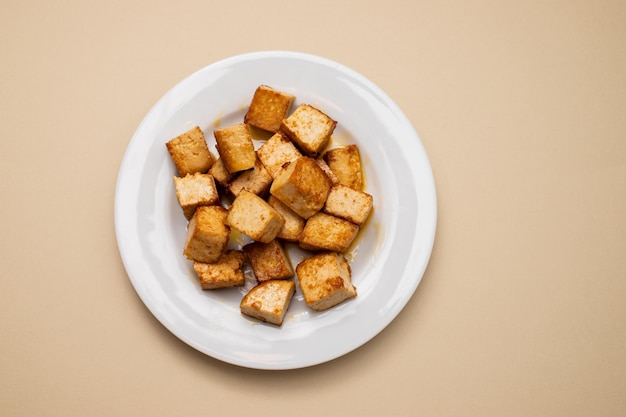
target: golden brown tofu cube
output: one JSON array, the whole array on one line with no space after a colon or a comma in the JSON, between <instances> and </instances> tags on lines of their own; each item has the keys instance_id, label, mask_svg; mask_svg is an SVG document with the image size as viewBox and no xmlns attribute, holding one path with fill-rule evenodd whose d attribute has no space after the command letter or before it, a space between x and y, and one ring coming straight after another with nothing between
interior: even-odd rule
<instances>
[{"instance_id":1,"label":"golden brown tofu cube","mask_svg":"<svg viewBox=\"0 0 626 417\"><path fill-rule=\"evenodd\" d=\"M273 179L269 172L265 167L262 162L257 159L253 169L243 172L234 179L226 188L236 197L242 189L246 189L251 192L260 196L265 195L269 189Z\"/></svg>"},{"instance_id":2,"label":"golden brown tofu cube","mask_svg":"<svg viewBox=\"0 0 626 417\"><path fill-rule=\"evenodd\" d=\"M247 254L252 269L256 277L259 282L266 281L273 279L284 279L294 277L294 272L290 260L281 243L276 239L269 243L253 242L248 244L243 247L243 251Z\"/></svg>"},{"instance_id":3,"label":"golden brown tofu cube","mask_svg":"<svg viewBox=\"0 0 626 417\"><path fill-rule=\"evenodd\" d=\"M343 185L339 184L332 187L325 204L324 212L342 218L360 226L366 221L373 207L373 197L365 192L353 189Z\"/></svg>"},{"instance_id":4,"label":"golden brown tofu cube","mask_svg":"<svg viewBox=\"0 0 626 417\"><path fill-rule=\"evenodd\" d=\"M339 180L338 178L330 168L324 159L320 158L316 158L316 162L328 177L333 185L339 184Z\"/></svg>"},{"instance_id":5,"label":"golden brown tofu cube","mask_svg":"<svg viewBox=\"0 0 626 417\"><path fill-rule=\"evenodd\" d=\"M317 213L323 207L332 184L330 180L316 162L311 158L304 156L285 166L278 174L274 180L270 188L270 194L273 195L300 216L306 219Z\"/></svg>"},{"instance_id":6,"label":"golden brown tofu cube","mask_svg":"<svg viewBox=\"0 0 626 417\"><path fill-rule=\"evenodd\" d=\"M186 239L183 253L188 259L206 263L212 263L216 261L225 250L230 237L230 229L225 223L227 216L227 212L222 206L200 206L196 210L188 225Z\"/></svg>"},{"instance_id":7,"label":"golden brown tofu cube","mask_svg":"<svg viewBox=\"0 0 626 417\"><path fill-rule=\"evenodd\" d=\"M278 233L284 224L284 219L271 205L255 194L243 189L235 199L229 209L226 224L254 240L259 242L268 243L275 239Z\"/></svg>"},{"instance_id":8,"label":"golden brown tofu cube","mask_svg":"<svg viewBox=\"0 0 626 417\"><path fill-rule=\"evenodd\" d=\"M356 297L357 294L356 289L351 282L351 270L348 262L343 255L333 252L325 252L304 260L296 266L296 270L301 290L307 305L311 308L318 311L326 310L348 299Z\"/></svg>"},{"instance_id":9,"label":"golden brown tofu cube","mask_svg":"<svg viewBox=\"0 0 626 417\"><path fill-rule=\"evenodd\" d=\"M267 202L273 207L284 217L285 221L284 225L278 233L276 237L287 241L298 242L306 221L274 196L270 195Z\"/></svg>"},{"instance_id":10,"label":"golden brown tofu cube","mask_svg":"<svg viewBox=\"0 0 626 417\"><path fill-rule=\"evenodd\" d=\"M206 173L214 162L213 157L210 153L202 130L197 126L188 131L172 139L166 143L166 146L180 177L199 172Z\"/></svg>"},{"instance_id":11,"label":"golden brown tofu cube","mask_svg":"<svg viewBox=\"0 0 626 417\"><path fill-rule=\"evenodd\" d=\"M359 227L353 223L325 213L319 212L307 220L307 221L300 237L300 247L307 250L327 250L339 252L343 252L347 251L358 233Z\"/></svg>"},{"instance_id":12,"label":"golden brown tofu cube","mask_svg":"<svg viewBox=\"0 0 626 417\"><path fill-rule=\"evenodd\" d=\"M209 171L209 172L219 184L223 186L227 186L232 179L233 179L235 175L230 173L223 162L222 158L218 158L212 166Z\"/></svg>"},{"instance_id":13,"label":"golden brown tofu cube","mask_svg":"<svg viewBox=\"0 0 626 417\"><path fill-rule=\"evenodd\" d=\"M273 178L277 175L283 165L296 160L302 155L291 141L286 136L279 132L268 139L257 151L257 158L261 160L264 165L270 173Z\"/></svg>"},{"instance_id":14,"label":"golden brown tofu cube","mask_svg":"<svg viewBox=\"0 0 626 417\"><path fill-rule=\"evenodd\" d=\"M242 270L242 266L244 262L245 256L243 251L229 250L224 253L213 263L205 263L194 261L193 267L198 276L202 289L209 290L239 286L243 286L245 282L245 278Z\"/></svg>"},{"instance_id":15,"label":"golden brown tofu cube","mask_svg":"<svg viewBox=\"0 0 626 417\"><path fill-rule=\"evenodd\" d=\"M295 96L277 90L265 85L261 85L256 90L254 94L248 110L244 118L243 122L266 131L275 132L279 130L282 120L286 117L292 106Z\"/></svg>"},{"instance_id":16,"label":"golden brown tofu cube","mask_svg":"<svg viewBox=\"0 0 626 417\"><path fill-rule=\"evenodd\" d=\"M208 174L194 173L196 174L189 174L182 178L174 177L176 193L179 203L187 220L190 220L198 206L212 205L220 203L219 197L215 182L212 176Z\"/></svg>"},{"instance_id":17,"label":"golden brown tofu cube","mask_svg":"<svg viewBox=\"0 0 626 417\"><path fill-rule=\"evenodd\" d=\"M340 148L336 148L329 150L324 154L323 158L336 176L340 184L344 185L357 190L363 190L364 182L360 153L357 145L352 144Z\"/></svg>"},{"instance_id":18,"label":"golden brown tofu cube","mask_svg":"<svg viewBox=\"0 0 626 417\"><path fill-rule=\"evenodd\" d=\"M327 145L331 135L336 127L336 122L320 110L308 104L302 104L287 118L282 121L281 130L307 155L314 158L318 156L324 149Z\"/></svg>"},{"instance_id":19,"label":"golden brown tofu cube","mask_svg":"<svg viewBox=\"0 0 626 417\"><path fill-rule=\"evenodd\" d=\"M260 283L249 291L243 298L240 304L240 311L245 315L270 323L281 326L295 292L295 283L291 280L268 280Z\"/></svg>"},{"instance_id":20,"label":"golden brown tofu cube","mask_svg":"<svg viewBox=\"0 0 626 417\"><path fill-rule=\"evenodd\" d=\"M216 148L227 170L232 174L253 168L256 159L256 155L249 126L245 124L238 124L214 131L214 136L216 140Z\"/></svg>"}]
</instances>

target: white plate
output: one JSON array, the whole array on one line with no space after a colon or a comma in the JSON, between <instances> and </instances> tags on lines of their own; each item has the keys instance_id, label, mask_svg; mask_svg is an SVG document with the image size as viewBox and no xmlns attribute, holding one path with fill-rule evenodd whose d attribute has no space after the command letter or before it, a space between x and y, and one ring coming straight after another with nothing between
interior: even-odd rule
<instances>
[{"instance_id":1,"label":"white plate","mask_svg":"<svg viewBox=\"0 0 626 417\"><path fill-rule=\"evenodd\" d=\"M115 224L119 250L132 284L147 307L164 326L190 346L217 359L240 366L262 369L288 369L305 367L325 362L350 352L373 338L393 320L412 296L422 277L430 256L436 228L436 197L433 176L427 155L413 127L397 105L378 87L351 69L326 59L302 53L273 51L240 55L213 64L189 76L167 93L144 118L127 148L118 176L115 204ZM300 103L309 103L321 109L338 122L333 138L334 145L356 143L360 149L367 183L366 191L374 196L375 209L348 256L351 261L353 282L358 289L358 296L325 312L317 313L307 308L298 288L282 327L261 323L239 314L239 300L255 284L250 278L244 288L202 292L190 263L182 254L186 223L176 199L172 177L177 174L164 143L198 124L203 130L212 151L214 128L241 122L254 90L262 83L293 94L297 97L294 107ZM290 249L295 267L299 259L298 251Z\"/></svg>"}]
</instances>

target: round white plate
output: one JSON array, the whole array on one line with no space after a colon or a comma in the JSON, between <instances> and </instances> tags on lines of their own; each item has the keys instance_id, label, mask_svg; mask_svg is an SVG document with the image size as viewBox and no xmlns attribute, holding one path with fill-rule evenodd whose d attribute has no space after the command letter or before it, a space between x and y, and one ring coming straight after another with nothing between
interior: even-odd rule
<instances>
[{"instance_id":1,"label":"round white plate","mask_svg":"<svg viewBox=\"0 0 626 417\"><path fill-rule=\"evenodd\" d=\"M436 196L433 176L427 155L413 127L399 108L381 89L351 69L330 60L302 53L271 51L240 55L212 64L189 76L168 92L146 115L128 146L119 171L115 202L115 226L120 253L131 282L145 305L163 325L184 342L212 357L239 366L262 369L294 369L322 363L345 354L367 342L387 326L405 306L420 282L431 254L436 228ZM307 307L298 288L281 328L242 316L238 307L241 297L255 284L252 278L241 288L202 292L190 262L182 255L187 223L177 202L172 177L177 173L165 146L167 141L196 125L201 127L214 154L213 129L241 122L255 90L262 83L297 96L293 109L302 102L314 105L338 122L333 137L333 145L358 144L363 162L367 193L373 194L375 209L347 256L351 262L353 283L357 288L358 296L324 312L314 312ZM294 268L301 258L301 252L290 246Z\"/></svg>"}]
</instances>

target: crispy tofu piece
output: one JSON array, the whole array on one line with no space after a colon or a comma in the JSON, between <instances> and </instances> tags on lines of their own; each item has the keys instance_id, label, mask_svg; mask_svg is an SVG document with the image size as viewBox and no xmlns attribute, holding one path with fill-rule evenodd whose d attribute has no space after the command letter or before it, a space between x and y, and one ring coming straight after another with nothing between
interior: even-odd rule
<instances>
[{"instance_id":1,"label":"crispy tofu piece","mask_svg":"<svg viewBox=\"0 0 626 417\"><path fill-rule=\"evenodd\" d=\"M353 189L343 185L339 184L333 186L330 191L324 207L323 211L334 216L342 218L360 226L362 226L365 221L368 217L373 207L373 197L365 192Z\"/></svg>"},{"instance_id":2,"label":"crispy tofu piece","mask_svg":"<svg viewBox=\"0 0 626 417\"><path fill-rule=\"evenodd\" d=\"M281 326L295 292L295 283L291 280L268 280L260 283L249 291L243 298L240 304L240 310L242 314L270 323Z\"/></svg>"},{"instance_id":3,"label":"crispy tofu piece","mask_svg":"<svg viewBox=\"0 0 626 417\"><path fill-rule=\"evenodd\" d=\"M187 220L190 220L198 206L211 205L218 204L220 200L213 176L208 174L196 173L194 174L188 174L184 177L174 177L175 188L177 197L180 205Z\"/></svg>"},{"instance_id":4,"label":"crispy tofu piece","mask_svg":"<svg viewBox=\"0 0 626 417\"><path fill-rule=\"evenodd\" d=\"M318 158L317 157L316 162L328 177L333 185L339 184L339 179L330 168L326 162L322 158Z\"/></svg>"},{"instance_id":5,"label":"crispy tofu piece","mask_svg":"<svg viewBox=\"0 0 626 417\"><path fill-rule=\"evenodd\" d=\"M247 112L244 118L244 123L271 132L277 132L280 128L281 122L288 114L295 99L293 95L283 92L277 90L265 85L261 85L256 89Z\"/></svg>"},{"instance_id":6,"label":"crispy tofu piece","mask_svg":"<svg viewBox=\"0 0 626 417\"><path fill-rule=\"evenodd\" d=\"M303 156L285 166L278 174L274 180L270 188L270 194L273 195L300 216L306 219L317 213L323 207L332 184L330 180L316 162L311 158Z\"/></svg>"},{"instance_id":7,"label":"crispy tofu piece","mask_svg":"<svg viewBox=\"0 0 626 417\"><path fill-rule=\"evenodd\" d=\"M360 153L357 145L354 144L329 150L324 154L323 158L336 176L340 184L344 185L357 190L363 190L364 182Z\"/></svg>"},{"instance_id":8,"label":"crispy tofu piece","mask_svg":"<svg viewBox=\"0 0 626 417\"><path fill-rule=\"evenodd\" d=\"M351 271L349 263L343 255L333 252L325 252L306 259L296 266L296 270L300 287L306 303L309 307L315 310L320 311L326 310L346 300L357 296L357 291L351 281Z\"/></svg>"},{"instance_id":9,"label":"crispy tofu piece","mask_svg":"<svg viewBox=\"0 0 626 417\"><path fill-rule=\"evenodd\" d=\"M306 221L274 196L270 195L267 202L273 207L284 217L285 223L278 233L277 238L293 242L298 242Z\"/></svg>"},{"instance_id":10,"label":"crispy tofu piece","mask_svg":"<svg viewBox=\"0 0 626 417\"><path fill-rule=\"evenodd\" d=\"M224 253L213 263L205 263L194 261L193 267L198 276L202 289L209 290L239 286L243 286L245 282L245 277L243 273L242 268L245 258L243 251L229 250Z\"/></svg>"},{"instance_id":11,"label":"crispy tofu piece","mask_svg":"<svg viewBox=\"0 0 626 417\"><path fill-rule=\"evenodd\" d=\"M229 210L226 220L226 224L254 240L259 242L268 243L275 239L278 233L284 224L284 218L268 203L260 197L244 188L234 200Z\"/></svg>"},{"instance_id":12,"label":"crispy tofu piece","mask_svg":"<svg viewBox=\"0 0 626 417\"><path fill-rule=\"evenodd\" d=\"M249 126L245 124L238 124L213 131L216 142L216 148L227 170L232 174L253 168L256 159L256 155Z\"/></svg>"},{"instance_id":13,"label":"crispy tofu piece","mask_svg":"<svg viewBox=\"0 0 626 417\"><path fill-rule=\"evenodd\" d=\"M261 160L263 164L270 173L274 179L284 164L294 161L303 155L301 153L296 147L291 140L283 134L279 132L270 137L257 151L257 158Z\"/></svg>"},{"instance_id":14,"label":"crispy tofu piece","mask_svg":"<svg viewBox=\"0 0 626 417\"><path fill-rule=\"evenodd\" d=\"M276 239L271 242L266 244L261 242L253 242L248 244L243 247L243 251L247 254L249 262L256 277L257 281L261 282L276 279L284 279L294 277L294 272L290 260L281 243Z\"/></svg>"},{"instance_id":15,"label":"crispy tofu piece","mask_svg":"<svg viewBox=\"0 0 626 417\"><path fill-rule=\"evenodd\" d=\"M226 187L235 176L235 175L230 173L223 162L222 158L218 158L212 166L209 171L209 172L219 184Z\"/></svg>"},{"instance_id":16,"label":"crispy tofu piece","mask_svg":"<svg viewBox=\"0 0 626 417\"><path fill-rule=\"evenodd\" d=\"M206 173L212 165L214 161L212 156L209 150L202 130L197 126L188 131L172 139L166 143L167 149L174 163L180 177L184 177L188 174L201 173Z\"/></svg>"},{"instance_id":17,"label":"crispy tofu piece","mask_svg":"<svg viewBox=\"0 0 626 417\"><path fill-rule=\"evenodd\" d=\"M318 156L324 149L327 145L331 135L336 127L337 122L318 109L308 104L301 104L288 118L284 119L281 125L281 130L307 155L314 158Z\"/></svg>"},{"instance_id":18,"label":"crispy tofu piece","mask_svg":"<svg viewBox=\"0 0 626 417\"><path fill-rule=\"evenodd\" d=\"M200 206L196 210L188 225L186 239L183 252L188 259L206 263L212 263L218 260L226 248L230 238L230 229L225 223L227 216L227 212L223 207L214 205L212 206Z\"/></svg>"},{"instance_id":19,"label":"crispy tofu piece","mask_svg":"<svg viewBox=\"0 0 626 417\"><path fill-rule=\"evenodd\" d=\"M251 192L260 196L265 195L269 189L273 180L272 177L261 161L257 159L253 169L243 172L234 179L226 188L236 197L242 189L246 189Z\"/></svg>"},{"instance_id":20,"label":"crispy tofu piece","mask_svg":"<svg viewBox=\"0 0 626 417\"><path fill-rule=\"evenodd\" d=\"M326 250L338 252L346 252L359 232L359 226L348 221L325 213L319 212L307 220L307 221L300 237L300 247L306 250Z\"/></svg>"}]
</instances>

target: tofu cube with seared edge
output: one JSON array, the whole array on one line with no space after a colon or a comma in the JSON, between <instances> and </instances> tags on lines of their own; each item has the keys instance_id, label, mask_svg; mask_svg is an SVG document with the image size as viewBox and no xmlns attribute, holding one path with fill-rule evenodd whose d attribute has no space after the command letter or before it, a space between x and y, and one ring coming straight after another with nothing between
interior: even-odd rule
<instances>
[{"instance_id":1,"label":"tofu cube with seared edge","mask_svg":"<svg viewBox=\"0 0 626 417\"><path fill-rule=\"evenodd\" d=\"M291 280L268 280L260 283L249 291L243 298L240 304L240 310L242 314L255 318L259 320L281 326L295 292L295 283Z\"/></svg>"},{"instance_id":2,"label":"tofu cube with seared edge","mask_svg":"<svg viewBox=\"0 0 626 417\"><path fill-rule=\"evenodd\" d=\"M175 188L178 201L187 220L190 220L198 206L214 205L219 203L220 200L214 179L210 174L194 173L196 174L189 174L184 177L174 177Z\"/></svg>"},{"instance_id":3,"label":"tofu cube with seared edge","mask_svg":"<svg viewBox=\"0 0 626 417\"><path fill-rule=\"evenodd\" d=\"M257 151L257 158L262 161L263 164L274 179L282 167L282 166L297 159L302 156L301 152L294 145L285 135L279 132L275 134L259 147Z\"/></svg>"},{"instance_id":4,"label":"tofu cube with seared edge","mask_svg":"<svg viewBox=\"0 0 626 417\"><path fill-rule=\"evenodd\" d=\"M309 218L323 208L326 199L332 185L331 181L315 161L315 160L309 157L303 156L285 166L274 179L270 189L270 194L274 196L296 213L305 219Z\"/></svg>"},{"instance_id":5,"label":"tofu cube with seared edge","mask_svg":"<svg viewBox=\"0 0 626 417\"><path fill-rule=\"evenodd\" d=\"M281 243L276 239L271 242L266 244L261 242L253 242L248 244L243 247L243 251L247 254L249 262L256 277L257 281L261 282L273 279L284 279L294 277L294 272L290 260Z\"/></svg>"},{"instance_id":6,"label":"tofu cube with seared edge","mask_svg":"<svg viewBox=\"0 0 626 417\"><path fill-rule=\"evenodd\" d=\"M269 132L277 132L280 128L282 120L287 117L295 98L295 96L275 89L266 85L261 85L255 91L247 112L244 117L244 123Z\"/></svg>"},{"instance_id":7,"label":"tofu cube with seared edge","mask_svg":"<svg viewBox=\"0 0 626 417\"><path fill-rule=\"evenodd\" d=\"M364 178L362 169L362 165L359 148L354 144L328 150L323 156L323 158L338 179L339 183L357 190L363 190L364 186Z\"/></svg>"},{"instance_id":8,"label":"tofu cube with seared edge","mask_svg":"<svg viewBox=\"0 0 626 417\"><path fill-rule=\"evenodd\" d=\"M277 235L277 238L292 242L298 242L306 221L274 196L270 195L267 201L273 207L284 217L285 223Z\"/></svg>"},{"instance_id":9,"label":"tofu cube with seared edge","mask_svg":"<svg viewBox=\"0 0 626 417\"><path fill-rule=\"evenodd\" d=\"M220 206L215 205L213 206L201 206L197 208L187 227L187 234L183 252L188 259L206 263L211 263L216 262L225 251L230 238L230 229L225 223L227 216L227 210Z\"/></svg>"},{"instance_id":10,"label":"tofu cube with seared edge","mask_svg":"<svg viewBox=\"0 0 626 417\"><path fill-rule=\"evenodd\" d=\"M373 207L373 196L362 191L356 190L346 186L338 184L332 187L327 198L323 211L327 213L347 220L359 226L363 225L367 219Z\"/></svg>"},{"instance_id":11,"label":"tofu cube with seared edge","mask_svg":"<svg viewBox=\"0 0 626 417\"><path fill-rule=\"evenodd\" d=\"M223 162L222 158L218 158L209 170L209 174L212 175L217 183L224 187L226 187L235 176L235 175L230 173Z\"/></svg>"},{"instance_id":12,"label":"tofu cube with seared edge","mask_svg":"<svg viewBox=\"0 0 626 417\"><path fill-rule=\"evenodd\" d=\"M253 168L256 160L256 155L252 138L249 126L245 124L238 124L213 131L216 142L216 148L227 170L232 174Z\"/></svg>"},{"instance_id":13,"label":"tofu cube with seared edge","mask_svg":"<svg viewBox=\"0 0 626 417\"><path fill-rule=\"evenodd\" d=\"M347 260L343 255L333 252L325 252L303 260L303 261L297 265L296 270L300 287L306 303L309 307L315 310L320 311L326 310L346 300L353 298L357 296L357 291L351 281L351 269Z\"/></svg>"},{"instance_id":14,"label":"tofu cube with seared edge","mask_svg":"<svg viewBox=\"0 0 626 417\"><path fill-rule=\"evenodd\" d=\"M348 221L325 213L319 212L307 220L300 237L300 247L306 250L311 250L315 251L322 250L328 250L342 253L347 251L359 232L359 226Z\"/></svg>"},{"instance_id":15,"label":"tofu cube with seared edge","mask_svg":"<svg viewBox=\"0 0 626 417\"><path fill-rule=\"evenodd\" d=\"M242 268L245 258L243 251L229 250L224 253L213 263L205 263L194 261L193 267L197 274L203 290L211 290L232 287L243 286L245 282L245 277L243 273Z\"/></svg>"},{"instance_id":16,"label":"tofu cube with seared edge","mask_svg":"<svg viewBox=\"0 0 626 417\"><path fill-rule=\"evenodd\" d=\"M244 188L234 200L228 211L226 220L226 224L254 240L259 242L268 243L275 239L278 233L284 224L284 218L268 203L260 197Z\"/></svg>"},{"instance_id":17,"label":"tofu cube with seared edge","mask_svg":"<svg viewBox=\"0 0 626 417\"><path fill-rule=\"evenodd\" d=\"M237 196L243 188L260 196L262 196L266 194L270 187L273 179L269 172L265 167L261 161L257 159L252 170L242 172L234 179L226 187L232 195Z\"/></svg>"},{"instance_id":18,"label":"tofu cube with seared edge","mask_svg":"<svg viewBox=\"0 0 626 417\"><path fill-rule=\"evenodd\" d=\"M290 116L283 120L281 126L281 130L308 156L315 158L322 152L327 145L332 134L336 126L337 122L318 109L308 104L301 104Z\"/></svg>"},{"instance_id":19,"label":"tofu cube with seared edge","mask_svg":"<svg viewBox=\"0 0 626 417\"><path fill-rule=\"evenodd\" d=\"M209 150L202 130L197 125L195 127L184 133L172 139L166 143L166 147L177 170L179 176L183 177L189 174L200 173L206 173L211 167L214 162L213 157Z\"/></svg>"}]
</instances>

